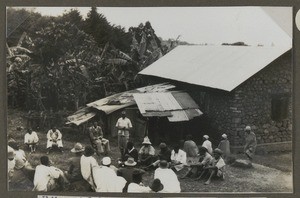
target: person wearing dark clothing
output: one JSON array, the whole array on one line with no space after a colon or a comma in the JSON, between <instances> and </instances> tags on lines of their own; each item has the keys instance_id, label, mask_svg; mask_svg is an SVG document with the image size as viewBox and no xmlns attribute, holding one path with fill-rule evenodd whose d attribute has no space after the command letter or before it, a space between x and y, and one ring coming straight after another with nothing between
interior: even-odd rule
<instances>
[{"instance_id":1,"label":"person wearing dark clothing","mask_svg":"<svg viewBox=\"0 0 300 198\"><path fill-rule=\"evenodd\" d=\"M158 159L153 163L147 167L145 168L147 169L151 167L157 168L161 160L167 161L168 163L168 167L171 163L171 150L167 147L166 143L162 143L159 145L160 151L157 157Z\"/></svg>"},{"instance_id":2,"label":"person wearing dark clothing","mask_svg":"<svg viewBox=\"0 0 300 198\"><path fill-rule=\"evenodd\" d=\"M137 170L142 176L145 172L145 171L141 169L139 169L135 167L137 163L137 161L136 163L132 157L129 157L125 163L124 162L125 166L124 168L120 168L117 172L117 173L118 176L122 176L128 183L128 184L132 182L133 180L133 175L134 171L136 174Z\"/></svg>"},{"instance_id":3,"label":"person wearing dark clothing","mask_svg":"<svg viewBox=\"0 0 300 198\"><path fill-rule=\"evenodd\" d=\"M122 158L122 161L126 161L129 157L132 157L136 163L138 160L138 153L137 149L134 148L134 144L132 142L128 142L127 144L127 148L125 150L124 154Z\"/></svg>"}]
</instances>

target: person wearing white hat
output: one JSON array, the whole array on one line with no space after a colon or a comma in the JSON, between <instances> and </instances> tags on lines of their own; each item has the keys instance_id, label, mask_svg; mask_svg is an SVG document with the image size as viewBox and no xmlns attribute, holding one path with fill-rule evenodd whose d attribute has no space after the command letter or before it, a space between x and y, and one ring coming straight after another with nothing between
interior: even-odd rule
<instances>
[{"instance_id":1,"label":"person wearing white hat","mask_svg":"<svg viewBox=\"0 0 300 198\"><path fill-rule=\"evenodd\" d=\"M96 185L95 191L98 192L121 192L124 187L126 183L126 181L124 178L117 176L116 172L110 167L111 165L111 158L109 157L104 157L102 160L102 166L97 166L93 167L93 172L92 170L95 185Z\"/></svg>"},{"instance_id":2,"label":"person wearing white hat","mask_svg":"<svg viewBox=\"0 0 300 198\"><path fill-rule=\"evenodd\" d=\"M139 158L141 165L149 166L149 165L153 163L155 154L155 150L153 146L151 144L150 140L147 135L143 141L141 149L139 151Z\"/></svg>"},{"instance_id":3,"label":"person wearing white hat","mask_svg":"<svg viewBox=\"0 0 300 198\"><path fill-rule=\"evenodd\" d=\"M251 166L252 162L253 156L255 153L256 148L257 144L256 137L255 133L252 131L250 126L246 126L244 130L245 130L245 141L244 152L246 156L247 156L249 160L249 163Z\"/></svg>"},{"instance_id":4,"label":"person wearing white hat","mask_svg":"<svg viewBox=\"0 0 300 198\"><path fill-rule=\"evenodd\" d=\"M69 168L66 175L71 183L74 182L78 181L83 180L83 178L81 172L80 160L85 148L80 143L76 143L72 149L71 148L71 152L75 155L68 160Z\"/></svg>"},{"instance_id":5,"label":"person wearing white hat","mask_svg":"<svg viewBox=\"0 0 300 198\"><path fill-rule=\"evenodd\" d=\"M221 151L222 149L223 155L223 157L226 161L226 159L230 154L230 143L228 139L226 134L222 134L222 139L219 144L218 147Z\"/></svg>"},{"instance_id":6,"label":"person wearing white hat","mask_svg":"<svg viewBox=\"0 0 300 198\"><path fill-rule=\"evenodd\" d=\"M117 172L118 177L119 176L121 176L129 183L131 183L133 178L133 172L135 171L139 171L142 176L145 172L144 170L134 167L137 165L137 162L134 161L134 158L130 157L129 157L125 163L124 162L125 166L124 168L120 168Z\"/></svg>"},{"instance_id":7,"label":"person wearing white hat","mask_svg":"<svg viewBox=\"0 0 300 198\"><path fill-rule=\"evenodd\" d=\"M202 145L204 147L208 150L208 153L212 154L213 153L212 144L209 140L209 136L208 135L204 135L203 138L204 141Z\"/></svg>"}]
</instances>

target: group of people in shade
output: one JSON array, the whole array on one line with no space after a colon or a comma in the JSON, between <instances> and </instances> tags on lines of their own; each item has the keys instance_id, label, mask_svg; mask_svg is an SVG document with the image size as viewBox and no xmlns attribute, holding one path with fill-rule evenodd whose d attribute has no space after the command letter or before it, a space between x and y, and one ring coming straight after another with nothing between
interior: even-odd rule
<instances>
[{"instance_id":1,"label":"group of people in shade","mask_svg":"<svg viewBox=\"0 0 300 198\"><path fill-rule=\"evenodd\" d=\"M191 177L198 181L203 178L205 179L204 184L210 184L213 178L225 179L225 172L226 160L230 153L230 144L226 134L222 134L222 139L217 147L214 150L207 134L203 136L203 142L200 147L192 140L192 136L188 135L182 146L180 143L172 145L172 151L165 142L160 143L158 153L152 145L150 139L146 136L139 151L134 147L134 143L129 140L129 136L132 125L130 119L126 117L126 113L122 111L122 117L117 121L116 126L118 130L118 145L122 156L118 160L118 168L112 164L112 159L108 156L110 152L110 143L108 139L103 138L103 133L101 128L96 122L89 129L89 136L92 144L85 147L80 143L76 143L70 151L74 154L68 161L68 170L64 171L56 167L46 154L40 157L40 164L33 169L27 159L24 151L20 149L18 143L12 139L8 141L8 179L12 178L15 170L21 171L33 181L34 191L59 191L63 190L78 191L115 192L157 192L176 193L181 192L179 179L183 179ZM47 132L47 153L49 153L55 144L61 152L63 152L62 136L59 130L54 127ZM244 150L247 157L251 160L255 152L256 142L255 134L251 130L249 126L245 127L246 135L246 142ZM23 142L27 145L30 152L35 152L39 139L35 132L28 130ZM147 186L143 184L143 176L146 172L150 172L154 171L154 177L152 182ZM97 161L95 153L102 157L100 165ZM183 170L185 174L179 178L179 172Z\"/></svg>"}]
</instances>

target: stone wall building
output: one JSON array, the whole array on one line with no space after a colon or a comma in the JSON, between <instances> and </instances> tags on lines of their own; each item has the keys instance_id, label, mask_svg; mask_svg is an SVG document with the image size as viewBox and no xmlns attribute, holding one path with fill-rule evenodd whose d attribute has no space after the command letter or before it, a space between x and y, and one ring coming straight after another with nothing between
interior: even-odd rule
<instances>
[{"instance_id":1,"label":"stone wall building","mask_svg":"<svg viewBox=\"0 0 300 198\"><path fill-rule=\"evenodd\" d=\"M168 80L178 88L187 91L197 103L209 122L210 128L209 133L213 140L217 143L223 133L227 134L231 143L233 150L238 151L243 148L244 140L244 129L247 125L251 126L257 137L258 144L262 146L266 150L290 150L292 137L292 55L290 47L282 49L269 48L228 46L212 47L199 46L195 47L187 47L179 49L173 53L168 54L141 72L141 74L154 76L156 80ZM182 61L180 58L181 53L185 56ZM202 126L198 126L200 132Z\"/></svg>"}]
</instances>

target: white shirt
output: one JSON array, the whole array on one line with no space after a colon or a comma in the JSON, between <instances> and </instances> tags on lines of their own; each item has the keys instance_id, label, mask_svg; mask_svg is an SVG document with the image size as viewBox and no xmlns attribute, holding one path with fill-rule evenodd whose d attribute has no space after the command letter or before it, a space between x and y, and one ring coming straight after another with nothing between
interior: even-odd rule
<instances>
[{"instance_id":1,"label":"white shirt","mask_svg":"<svg viewBox=\"0 0 300 198\"><path fill-rule=\"evenodd\" d=\"M174 161L172 160L177 161L183 163L181 164L186 164L186 152L182 151L184 150L179 149L178 153L175 153L174 149L173 151L172 149L171 156L171 160Z\"/></svg>"},{"instance_id":2,"label":"white shirt","mask_svg":"<svg viewBox=\"0 0 300 198\"><path fill-rule=\"evenodd\" d=\"M144 186L134 183L130 183L128 186L128 188L127 192L140 193L147 193L151 191L152 190L148 187Z\"/></svg>"},{"instance_id":3,"label":"white shirt","mask_svg":"<svg viewBox=\"0 0 300 198\"><path fill-rule=\"evenodd\" d=\"M36 143L40 140L39 139L36 132L33 131L31 134L27 133L25 135L24 139L24 143Z\"/></svg>"},{"instance_id":4,"label":"white shirt","mask_svg":"<svg viewBox=\"0 0 300 198\"><path fill-rule=\"evenodd\" d=\"M81 173L84 179L90 183L90 185L94 186L92 176L91 174L92 168L98 166L98 164L94 157L90 156L91 157L87 157L83 155L82 154L80 161Z\"/></svg>"},{"instance_id":5,"label":"white shirt","mask_svg":"<svg viewBox=\"0 0 300 198\"><path fill-rule=\"evenodd\" d=\"M47 185L50 179L55 179L59 178L60 174L60 170L52 166L49 167L44 165L38 165L36 168L34 178L34 187L35 191L47 191Z\"/></svg>"},{"instance_id":6,"label":"white shirt","mask_svg":"<svg viewBox=\"0 0 300 198\"><path fill-rule=\"evenodd\" d=\"M213 150L212 149L212 144L209 140L205 140L202 145L204 147L208 150L208 153L212 154Z\"/></svg>"},{"instance_id":7,"label":"white shirt","mask_svg":"<svg viewBox=\"0 0 300 198\"><path fill-rule=\"evenodd\" d=\"M62 139L62 135L60 131L57 129L55 130L57 131L53 131L52 129L50 129L47 134L47 139L50 140L61 140Z\"/></svg>"},{"instance_id":8,"label":"white shirt","mask_svg":"<svg viewBox=\"0 0 300 198\"><path fill-rule=\"evenodd\" d=\"M15 167L16 169L20 169L22 168L28 163L26 157L25 152L23 150L19 149L20 150L15 150L15 164L16 162Z\"/></svg>"},{"instance_id":9,"label":"white shirt","mask_svg":"<svg viewBox=\"0 0 300 198\"><path fill-rule=\"evenodd\" d=\"M97 166L93 168L93 175L94 181L96 185L96 192L122 192L123 189L126 183L126 181L123 177L119 177L117 176L115 171L112 169L106 166Z\"/></svg>"},{"instance_id":10,"label":"white shirt","mask_svg":"<svg viewBox=\"0 0 300 198\"><path fill-rule=\"evenodd\" d=\"M181 190L180 186L180 182L178 180L177 176L174 172L173 170L167 168L161 169L163 168L157 168L155 171L154 175L154 179L158 178L164 186L164 189L160 192L173 193L179 193Z\"/></svg>"},{"instance_id":11,"label":"white shirt","mask_svg":"<svg viewBox=\"0 0 300 198\"><path fill-rule=\"evenodd\" d=\"M128 129L132 128L132 124L129 118L125 117L124 120L121 116L121 118L119 118L116 124L116 127L119 128L125 128L128 133ZM123 130L119 130L118 133L120 134L125 131ZM126 134L124 135L128 135L130 134Z\"/></svg>"}]
</instances>

